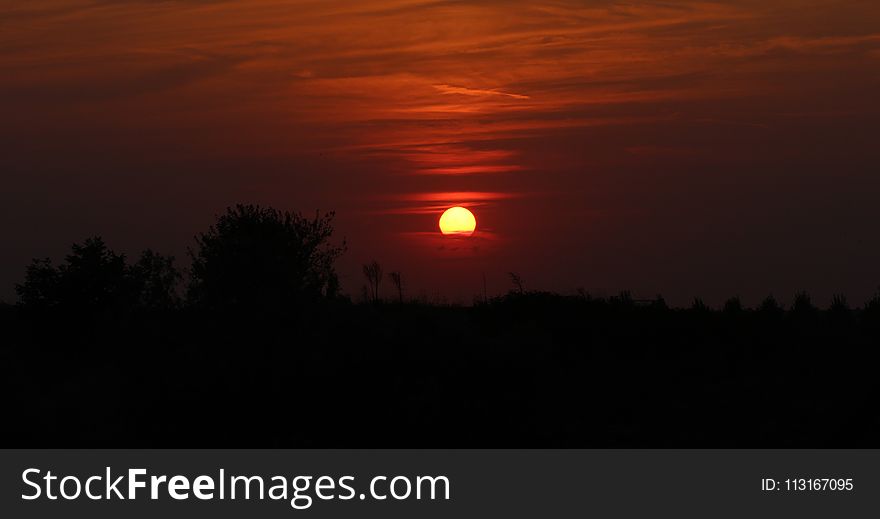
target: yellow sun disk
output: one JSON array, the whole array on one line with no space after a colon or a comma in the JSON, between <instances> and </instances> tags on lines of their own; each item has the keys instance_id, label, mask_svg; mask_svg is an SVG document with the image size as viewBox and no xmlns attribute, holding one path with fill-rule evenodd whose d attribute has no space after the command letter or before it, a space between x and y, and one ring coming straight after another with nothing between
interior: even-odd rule
<instances>
[{"instance_id":1,"label":"yellow sun disk","mask_svg":"<svg viewBox=\"0 0 880 519\"><path fill-rule=\"evenodd\" d=\"M439 222L439 226L442 234L447 235L455 235L470 236L474 232L476 225L475 217L471 211L461 206L448 208L441 216Z\"/></svg>"}]
</instances>

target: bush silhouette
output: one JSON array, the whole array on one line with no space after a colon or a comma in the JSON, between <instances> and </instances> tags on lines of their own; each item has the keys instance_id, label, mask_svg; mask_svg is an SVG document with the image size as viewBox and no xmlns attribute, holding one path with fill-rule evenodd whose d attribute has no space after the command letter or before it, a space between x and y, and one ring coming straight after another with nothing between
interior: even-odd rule
<instances>
[{"instance_id":1,"label":"bush silhouette","mask_svg":"<svg viewBox=\"0 0 880 519\"><path fill-rule=\"evenodd\" d=\"M191 280L188 289L188 300L198 307L214 310L236 310L259 313L283 311L337 295L339 281L332 265L345 248L328 243L333 231L333 212L309 220L299 214L251 205L238 205L227 210L208 231L196 236L197 246L190 253L192 260Z\"/></svg>"},{"instance_id":2,"label":"bush silhouette","mask_svg":"<svg viewBox=\"0 0 880 519\"><path fill-rule=\"evenodd\" d=\"M829 309L833 312L843 314L850 313L850 308L847 301L845 296L841 294L836 294L832 297L832 301Z\"/></svg>"},{"instance_id":3,"label":"bush silhouette","mask_svg":"<svg viewBox=\"0 0 880 519\"><path fill-rule=\"evenodd\" d=\"M806 316L812 315L817 309L812 303L810 296L805 292L799 292L795 297L792 307L792 312L797 315Z\"/></svg>"},{"instance_id":4,"label":"bush silhouette","mask_svg":"<svg viewBox=\"0 0 880 519\"><path fill-rule=\"evenodd\" d=\"M621 290L617 296L612 296L609 301L614 305L620 308L632 308L635 304L635 302L630 291L628 290Z\"/></svg>"},{"instance_id":5,"label":"bush silhouette","mask_svg":"<svg viewBox=\"0 0 880 519\"><path fill-rule=\"evenodd\" d=\"M740 298L735 296L735 297L730 298L724 303L723 310L724 314L734 315L742 313L744 309Z\"/></svg>"},{"instance_id":6,"label":"bush silhouette","mask_svg":"<svg viewBox=\"0 0 880 519\"><path fill-rule=\"evenodd\" d=\"M775 320L780 318L785 314L785 310L776 299L773 295L768 295L761 303L758 308L758 313L766 319Z\"/></svg>"},{"instance_id":7,"label":"bush silhouette","mask_svg":"<svg viewBox=\"0 0 880 519\"><path fill-rule=\"evenodd\" d=\"M695 312L706 312L710 311L709 307L707 306L701 298L695 297L691 305L690 309Z\"/></svg>"},{"instance_id":8,"label":"bush silhouette","mask_svg":"<svg viewBox=\"0 0 880 519\"><path fill-rule=\"evenodd\" d=\"M664 311L669 309L668 305L662 295L658 294L652 302L651 300L650 307L656 310Z\"/></svg>"}]
</instances>

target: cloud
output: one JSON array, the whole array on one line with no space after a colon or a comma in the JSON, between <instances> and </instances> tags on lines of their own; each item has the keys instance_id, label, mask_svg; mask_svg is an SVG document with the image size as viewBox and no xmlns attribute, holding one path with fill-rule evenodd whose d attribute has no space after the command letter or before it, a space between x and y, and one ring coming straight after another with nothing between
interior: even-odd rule
<instances>
[{"instance_id":1,"label":"cloud","mask_svg":"<svg viewBox=\"0 0 880 519\"><path fill-rule=\"evenodd\" d=\"M516 99L530 99L530 96L519 94L505 92L495 89L477 89L447 85L433 85L434 88L444 94L455 94L471 96L504 96Z\"/></svg>"},{"instance_id":2,"label":"cloud","mask_svg":"<svg viewBox=\"0 0 880 519\"><path fill-rule=\"evenodd\" d=\"M485 207L503 201L522 197L522 193L477 191L436 191L434 192L415 192L376 197L377 202L385 206L371 211L372 214L398 215L438 215L453 205L458 205L470 208Z\"/></svg>"},{"instance_id":3,"label":"cloud","mask_svg":"<svg viewBox=\"0 0 880 519\"><path fill-rule=\"evenodd\" d=\"M34 74L22 74L13 79L0 83L0 96L16 100L19 104L41 103L55 105L75 103L107 101L150 94L159 94L210 78L224 75L232 68L244 62L246 58L239 56L197 56L178 54L157 60L140 55L121 56L101 63L94 63L89 73L71 73L69 67L61 67L53 72L41 72ZM54 81L46 81L46 76L53 77Z\"/></svg>"},{"instance_id":4,"label":"cloud","mask_svg":"<svg viewBox=\"0 0 880 519\"><path fill-rule=\"evenodd\" d=\"M389 198L393 200L414 201L425 201L462 203L465 202L486 201L499 200L512 198L518 195L506 192L489 192L467 191L454 191L454 192L406 193L398 194L382 198Z\"/></svg>"}]
</instances>

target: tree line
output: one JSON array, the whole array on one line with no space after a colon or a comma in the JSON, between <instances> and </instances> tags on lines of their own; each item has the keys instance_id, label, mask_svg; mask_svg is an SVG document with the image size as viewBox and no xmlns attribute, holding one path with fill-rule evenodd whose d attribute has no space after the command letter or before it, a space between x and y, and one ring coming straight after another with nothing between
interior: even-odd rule
<instances>
[{"instance_id":1,"label":"tree line","mask_svg":"<svg viewBox=\"0 0 880 519\"><path fill-rule=\"evenodd\" d=\"M310 218L299 213L252 205L240 204L226 209L208 230L195 236L195 245L188 250L190 266L186 273L176 266L174 257L147 249L133 262L110 248L101 237L93 237L72 245L70 253L57 265L48 258L34 259L26 269L23 282L16 284L17 305L27 311L58 311L76 314L115 313L130 311L167 311L187 307L206 310L254 313L276 313L345 297L341 292L334 263L346 249L346 243L333 243L333 213L317 214ZM378 261L372 260L362 266L364 279L361 300L378 305L382 301L406 302L403 274L398 270L387 273ZM788 312L805 315L819 310L806 292L796 294L788 309L773 296L769 296L753 309L746 308L738 297L729 298L719 310L727 315L752 310L768 316ZM579 288L577 298L595 304L603 303L618 308L645 306L656 309L668 309L662 295L650 300L635 300L628 290L607 298L597 298ZM511 288L504 298L533 297L542 293L527 289L519 273L509 272ZM827 310L842 315L851 311L845 296L835 295ZM870 314L880 313L880 295L880 291L861 309ZM696 313L714 311L698 297L689 308ZM391 284L391 295L384 297L380 290L386 278ZM475 303L489 304L489 298L484 294Z\"/></svg>"},{"instance_id":2,"label":"tree line","mask_svg":"<svg viewBox=\"0 0 880 519\"><path fill-rule=\"evenodd\" d=\"M73 245L70 252L58 266L48 258L36 259L26 268L24 281L16 286L19 306L28 311L61 311L77 313L121 312L134 309L151 311L172 310L184 305L215 311L279 311L339 296L339 284L333 263L345 249L345 244L334 244L330 241L333 231L333 213L317 214L311 219L296 213L257 206L240 204L227 209L208 230L195 236L195 247L188 249L191 262L188 279L182 289L183 272L175 265L175 258L147 249L131 264L124 254L116 253L98 236Z\"/></svg>"}]
</instances>

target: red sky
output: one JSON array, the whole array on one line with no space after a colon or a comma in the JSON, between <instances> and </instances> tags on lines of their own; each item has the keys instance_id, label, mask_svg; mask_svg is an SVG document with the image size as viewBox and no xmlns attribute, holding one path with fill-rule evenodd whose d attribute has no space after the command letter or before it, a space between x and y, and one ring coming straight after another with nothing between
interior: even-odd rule
<instances>
[{"instance_id":1,"label":"red sky","mask_svg":"<svg viewBox=\"0 0 880 519\"><path fill-rule=\"evenodd\" d=\"M9 299L31 256L61 256L70 243L100 233L113 247L133 254L146 246L176 254L183 266L190 239L229 203L254 202L307 212L334 208L350 249L340 265L345 290L360 294L360 264L375 258L389 270L402 270L408 293L468 302L481 291L484 273L491 294L508 290L507 271L518 271L529 288L611 294L626 288L643 298L659 293L681 305L698 295L716 303L738 293L751 305L770 292L787 302L797 290L809 290L821 304L837 291L860 303L880 286L880 169L880 5L876 1L750 0L727 2L648 2L392 0L236 1L46 0L38 2L0 1L0 230L4 239L0 261L0 297ZM479 227L472 239L443 240L435 226L441 210L455 203L472 207Z\"/></svg>"}]
</instances>

